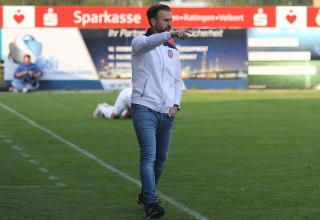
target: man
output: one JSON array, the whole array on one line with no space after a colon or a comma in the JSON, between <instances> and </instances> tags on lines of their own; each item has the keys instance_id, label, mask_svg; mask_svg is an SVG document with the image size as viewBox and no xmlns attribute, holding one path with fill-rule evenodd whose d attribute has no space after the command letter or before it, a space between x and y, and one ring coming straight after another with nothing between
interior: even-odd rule
<instances>
[{"instance_id":1,"label":"man","mask_svg":"<svg viewBox=\"0 0 320 220\"><path fill-rule=\"evenodd\" d=\"M93 118L95 119L104 117L110 119L126 118L130 118L131 116L131 98L132 88L130 87L131 88L126 88L122 90L119 94L117 98L114 106L103 103L98 104L93 114Z\"/></svg>"},{"instance_id":2,"label":"man","mask_svg":"<svg viewBox=\"0 0 320 220\"><path fill-rule=\"evenodd\" d=\"M39 80L42 75L41 71L40 70L36 64L31 63L31 60L30 55L25 55L23 59L23 63L19 65L14 74L14 79L12 83L12 87L11 90L15 92L17 92L21 91L25 93L31 91L37 90L39 87Z\"/></svg>"},{"instance_id":3,"label":"man","mask_svg":"<svg viewBox=\"0 0 320 220\"><path fill-rule=\"evenodd\" d=\"M133 121L135 130L140 148L140 175L142 187L137 202L145 208L146 216L150 218L158 218L163 216L165 212L164 208L159 205L156 196L156 189L168 152L174 121L180 105L180 101L182 94L182 82L180 74L180 62L176 47L168 42L172 38L177 37L183 39L187 37L191 32L187 30L179 30L171 31L171 27L172 17L171 10L167 5L158 4L150 7L147 11L147 15L150 26L145 35L136 36L132 41L132 81L133 87L131 99L131 108Z\"/></svg>"}]
</instances>

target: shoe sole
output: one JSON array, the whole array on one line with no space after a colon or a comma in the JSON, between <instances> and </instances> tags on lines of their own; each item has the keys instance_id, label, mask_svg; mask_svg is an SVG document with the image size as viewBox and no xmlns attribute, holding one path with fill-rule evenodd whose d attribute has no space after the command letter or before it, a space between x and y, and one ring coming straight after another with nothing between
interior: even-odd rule
<instances>
[{"instance_id":1,"label":"shoe sole","mask_svg":"<svg viewBox=\"0 0 320 220\"><path fill-rule=\"evenodd\" d=\"M160 218L164 216L165 212L156 212L154 213L153 213L150 215L146 217L150 219Z\"/></svg>"}]
</instances>

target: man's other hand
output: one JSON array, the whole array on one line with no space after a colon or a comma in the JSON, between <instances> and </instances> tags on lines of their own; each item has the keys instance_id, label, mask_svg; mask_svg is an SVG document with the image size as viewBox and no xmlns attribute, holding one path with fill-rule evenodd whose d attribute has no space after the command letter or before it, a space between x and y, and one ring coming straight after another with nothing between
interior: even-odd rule
<instances>
[{"instance_id":1,"label":"man's other hand","mask_svg":"<svg viewBox=\"0 0 320 220\"><path fill-rule=\"evenodd\" d=\"M169 111L169 115L168 113L169 117L176 117L178 110L179 112L178 107L174 106L175 107L171 107Z\"/></svg>"}]
</instances>

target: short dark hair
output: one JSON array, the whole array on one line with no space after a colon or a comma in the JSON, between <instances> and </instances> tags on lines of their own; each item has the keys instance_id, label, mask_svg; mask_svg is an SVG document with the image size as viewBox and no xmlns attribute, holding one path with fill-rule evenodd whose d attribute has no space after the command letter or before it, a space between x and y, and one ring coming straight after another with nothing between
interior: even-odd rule
<instances>
[{"instance_id":1,"label":"short dark hair","mask_svg":"<svg viewBox=\"0 0 320 220\"><path fill-rule=\"evenodd\" d=\"M31 59L31 56L28 54L24 55L24 58L27 57L30 59Z\"/></svg>"},{"instance_id":2,"label":"short dark hair","mask_svg":"<svg viewBox=\"0 0 320 220\"><path fill-rule=\"evenodd\" d=\"M151 20L152 18L156 18L158 14L158 12L162 10L167 11L171 11L171 8L169 6L162 4L158 4L151 6L147 11L147 15L150 26L151 24Z\"/></svg>"}]
</instances>

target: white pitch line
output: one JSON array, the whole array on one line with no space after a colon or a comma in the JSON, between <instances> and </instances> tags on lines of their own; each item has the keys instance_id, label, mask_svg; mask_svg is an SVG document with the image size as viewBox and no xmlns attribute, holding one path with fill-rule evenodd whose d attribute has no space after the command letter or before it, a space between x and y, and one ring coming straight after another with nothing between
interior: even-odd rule
<instances>
[{"instance_id":1,"label":"white pitch line","mask_svg":"<svg viewBox=\"0 0 320 220\"><path fill-rule=\"evenodd\" d=\"M12 140L8 139L4 139L4 142L9 143L13 143Z\"/></svg>"},{"instance_id":2,"label":"white pitch line","mask_svg":"<svg viewBox=\"0 0 320 220\"><path fill-rule=\"evenodd\" d=\"M38 165L40 163L38 161L34 159L30 159L29 162L34 163L32 164Z\"/></svg>"},{"instance_id":3,"label":"white pitch line","mask_svg":"<svg viewBox=\"0 0 320 220\"><path fill-rule=\"evenodd\" d=\"M139 187L141 187L140 181L132 177L126 173L122 171L107 163L93 154L83 149L77 145L71 142L60 136L54 132L38 124L34 121L20 113L16 111L10 107L0 102L0 106L6 110L14 114L20 118L27 122L34 127L39 129L56 139L77 151L81 154L94 161L101 166L105 168L111 172L116 174ZM196 219L201 220L207 220L208 218L202 215L198 212L175 200L159 192L158 191L158 195L165 201L169 203L179 209L190 215Z\"/></svg>"},{"instance_id":4,"label":"white pitch line","mask_svg":"<svg viewBox=\"0 0 320 220\"><path fill-rule=\"evenodd\" d=\"M54 180L58 180L59 178L55 176L52 175L48 177L48 179L54 181Z\"/></svg>"},{"instance_id":5,"label":"white pitch line","mask_svg":"<svg viewBox=\"0 0 320 220\"><path fill-rule=\"evenodd\" d=\"M48 169L43 167L39 167L38 169L39 171L44 173L48 173L50 171Z\"/></svg>"},{"instance_id":6,"label":"white pitch line","mask_svg":"<svg viewBox=\"0 0 320 220\"><path fill-rule=\"evenodd\" d=\"M18 145L11 145L12 148L21 152L19 152L23 157L27 158L31 156L30 155L26 153L20 151L23 149ZM39 171L44 173L48 173L49 171L48 169L43 167L39 167L38 169ZM47 178L50 180L58 180L58 177L52 175ZM41 187L43 186L19 186L19 188L28 188ZM33 159L30 159L29 161L34 164L39 164L39 162ZM64 183L57 183L56 185L62 187L66 186L66 184ZM2 187L0 185L0 189L3 188L7 188L10 186L6 186ZM18 187L14 186L10 188L16 188ZM12 141L11 142L12 144Z\"/></svg>"},{"instance_id":7,"label":"white pitch line","mask_svg":"<svg viewBox=\"0 0 320 220\"><path fill-rule=\"evenodd\" d=\"M26 158L30 157L29 156L29 154L25 153L21 153L22 156Z\"/></svg>"},{"instance_id":8,"label":"white pitch line","mask_svg":"<svg viewBox=\"0 0 320 220\"><path fill-rule=\"evenodd\" d=\"M11 147L16 150L19 151L23 150L22 149L19 145L12 145Z\"/></svg>"},{"instance_id":9,"label":"white pitch line","mask_svg":"<svg viewBox=\"0 0 320 220\"><path fill-rule=\"evenodd\" d=\"M64 183L58 183L56 185L61 187L65 187L68 186Z\"/></svg>"}]
</instances>

